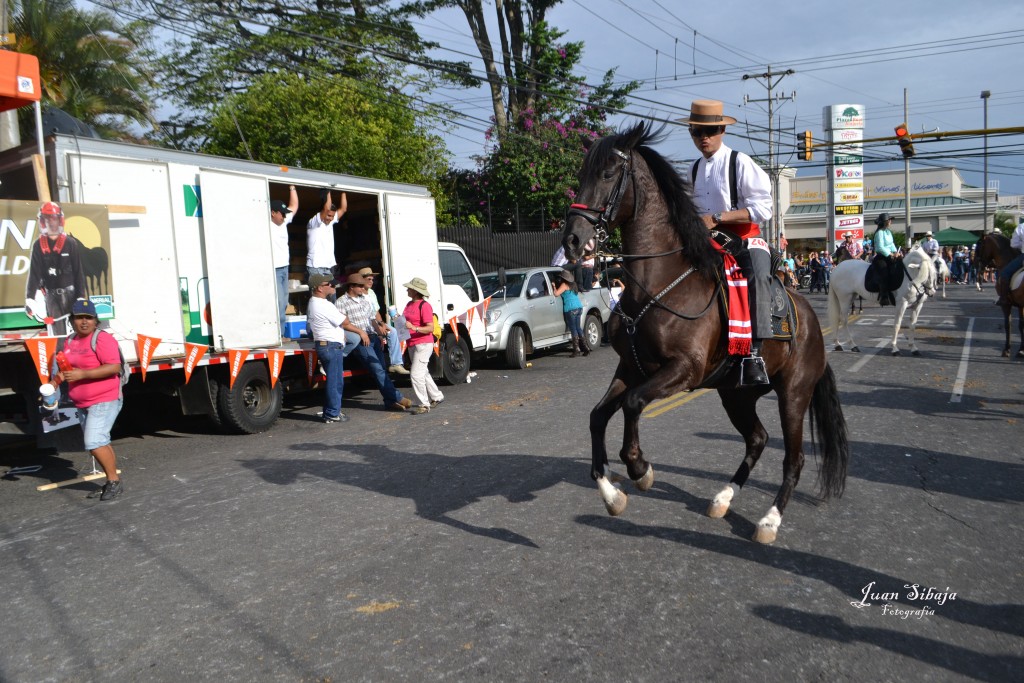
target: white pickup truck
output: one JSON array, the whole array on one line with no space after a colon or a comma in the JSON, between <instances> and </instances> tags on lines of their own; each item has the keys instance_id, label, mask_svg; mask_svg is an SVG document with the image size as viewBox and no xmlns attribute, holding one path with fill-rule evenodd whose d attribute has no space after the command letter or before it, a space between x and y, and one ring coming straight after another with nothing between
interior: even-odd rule
<instances>
[{"instance_id":1,"label":"white pickup truck","mask_svg":"<svg viewBox=\"0 0 1024 683\"><path fill-rule=\"evenodd\" d=\"M561 298L553 295L555 287L554 281L563 269L556 267L533 268L504 270L479 276L484 296L492 296L487 312L486 351L487 356L503 354L507 365L514 369L526 368L526 357L537 350L563 344L570 344L572 340L563 318ZM583 308L583 322L584 341L591 350L598 347L602 337L602 327L610 317L609 292L606 288L596 288L579 294Z\"/></svg>"}]
</instances>

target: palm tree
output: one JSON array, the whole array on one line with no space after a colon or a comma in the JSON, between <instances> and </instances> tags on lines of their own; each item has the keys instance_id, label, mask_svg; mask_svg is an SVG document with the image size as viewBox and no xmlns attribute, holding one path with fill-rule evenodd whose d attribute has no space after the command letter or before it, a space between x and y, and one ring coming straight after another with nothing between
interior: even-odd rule
<instances>
[{"instance_id":1,"label":"palm tree","mask_svg":"<svg viewBox=\"0 0 1024 683\"><path fill-rule=\"evenodd\" d=\"M35 55L39 59L42 104L54 106L92 126L105 138L137 138L131 131L133 124L154 127L152 92L155 83L149 68L149 53L145 46L150 34L142 25L123 25L113 15L100 11L89 11L77 8L72 0L12 0L12 28L16 36L14 51ZM26 111L22 130L29 130Z\"/></svg>"}]
</instances>

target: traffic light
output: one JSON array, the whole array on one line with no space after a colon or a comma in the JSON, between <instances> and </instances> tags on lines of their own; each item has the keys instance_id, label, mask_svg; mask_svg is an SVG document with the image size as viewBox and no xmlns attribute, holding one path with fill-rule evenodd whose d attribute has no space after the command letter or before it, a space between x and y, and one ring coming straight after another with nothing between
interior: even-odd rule
<instances>
[{"instance_id":1,"label":"traffic light","mask_svg":"<svg viewBox=\"0 0 1024 683\"><path fill-rule=\"evenodd\" d=\"M913 142L906 123L902 123L895 127L895 131L902 154L906 158L910 158L916 155L913 146Z\"/></svg>"},{"instance_id":2,"label":"traffic light","mask_svg":"<svg viewBox=\"0 0 1024 683\"><path fill-rule=\"evenodd\" d=\"M805 161L811 161L813 157L813 142L812 131L806 129L802 134L798 134L798 157Z\"/></svg>"}]
</instances>

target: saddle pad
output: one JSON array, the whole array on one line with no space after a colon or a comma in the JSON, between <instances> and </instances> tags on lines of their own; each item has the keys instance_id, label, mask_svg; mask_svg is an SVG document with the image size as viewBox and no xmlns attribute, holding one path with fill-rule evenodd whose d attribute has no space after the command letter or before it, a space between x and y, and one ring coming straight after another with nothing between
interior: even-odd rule
<instances>
[{"instance_id":1,"label":"saddle pad","mask_svg":"<svg viewBox=\"0 0 1024 683\"><path fill-rule=\"evenodd\" d=\"M1010 279L1010 290L1011 292L1015 290L1021 286L1024 281L1024 267L1012 275Z\"/></svg>"},{"instance_id":2,"label":"saddle pad","mask_svg":"<svg viewBox=\"0 0 1024 683\"><path fill-rule=\"evenodd\" d=\"M771 299L772 338L778 340L791 340L796 330L797 321L796 312L791 295L777 278L772 278Z\"/></svg>"},{"instance_id":3,"label":"saddle pad","mask_svg":"<svg viewBox=\"0 0 1024 683\"><path fill-rule=\"evenodd\" d=\"M889 285L887 289L891 292L895 292L902 285L905 274L905 268L900 260L894 259L889 270ZM865 272L864 286L867 292L875 293L879 292L879 284L880 275L879 268L874 260Z\"/></svg>"}]
</instances>

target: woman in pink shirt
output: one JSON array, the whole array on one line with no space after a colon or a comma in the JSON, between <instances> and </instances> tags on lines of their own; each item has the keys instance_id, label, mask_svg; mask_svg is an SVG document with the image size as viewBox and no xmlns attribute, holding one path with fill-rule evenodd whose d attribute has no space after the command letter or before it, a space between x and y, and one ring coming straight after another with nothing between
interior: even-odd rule
<instances>
[{"instance_id":1,"label":"woman in pink shirt","mask_svg":"<svg viewBox=\"0 0 1024 683\"><path fill-rule=\"evenodd\" d=\"M418 277L405 284L410 301L402 312L410 335L407 345L411 363L411 384L419 404L411 409L412 414L423 414L443 401L444 397L427 370L434 341L433 332L434 328L432 306L424 300L430 296L426 281Z\"/></svg>"},{"instance_id":2,"label":"woman in pink shirt","mask_svg":"<svg viewBox=\"0 0 1024 683\"><path fill-rule=\"evenodd\" d=\"M77 299L72 306L72 325L75 333L67 338L65 346L58 357L58 372L52 382L55 386L64 381L68 381L68 396L78 410L84 434L85 446L104 470L107 480L102 489L101 500L108 501L116 498L124 491L116 466L115 454L110 442L110 431L123 404L119 375L122 371L121 357L116 340L107 332L99 331L96 338L95 350L93 350L92 337L97 331L98 320L94 304L87 299Z\"/></svg>"}]
</instances>

